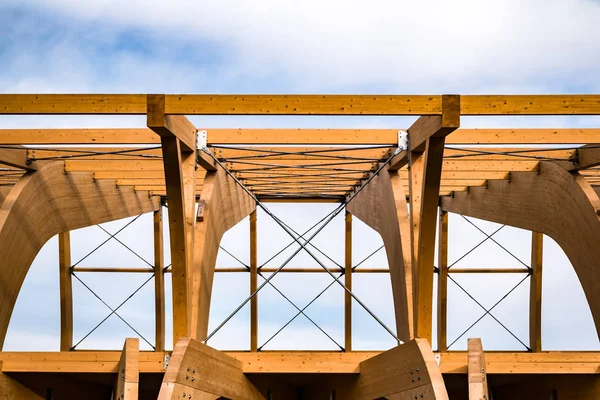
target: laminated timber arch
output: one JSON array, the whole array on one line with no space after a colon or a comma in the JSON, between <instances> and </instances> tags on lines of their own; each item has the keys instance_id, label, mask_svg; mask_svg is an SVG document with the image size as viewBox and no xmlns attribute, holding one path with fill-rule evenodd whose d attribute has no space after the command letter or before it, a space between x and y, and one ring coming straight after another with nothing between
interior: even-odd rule
<instances>
[{"instance_id":1,"label":"laminated timber arch","mask_svg":"<svg viewBox=\"0 0 600 400\"><path fill-rule=\"evenodd\" d=\"M380 234L383 240L388 261L392 285L397 335L403 341L407 341L414 337L413 318L413 306L410 236L410 225L405 190L398 171L389 171L386 166L371 181L352 201L347 204L347 210Z\"/></svg>"},{"instance_id":2,"label":"laminated timber arch","mask_svg":"<svg viewBox=\"0 0 600 400\"><path fill-rule=\"evenodd\" d=\"M63 161L47 163L38 170L25 173L12 189L0 207L0 347L3 345L11 315L20 289L31 264L39 251L48 240L58 233L141 214L159 209L159 200L149 196L148 192L122 188L118 188L113 180L94 180L91 173L83 172L73 172L65 173Z\"/></svg>"},{"instance_id":3,"label":"laminated timber arch","mask_svg":"<svg viewBox=\"0 0 600 400\"><path fill-rule=\"evenodd\" d=\"M194 260L192 278L192 332L195 338L202 340L207 337L211 296L217 256L221 240L225 232L238 223L255 210L256 203L221 167L214 171L207 171L201 192L196 225L194 231Z\"/></svg>"},{"instance_id":4,"label":"laminated timber arch","mask_svg":"<svg viewBox=\"0 0 600 400\"><path fill-rule=\"evenodd\" d=\"M569 172L556 163L544 161L539 163L539 170L530 172L512 172L507 180L489 180L486 187L473 187L467 192L457 192L452 196L443 196L441 206L443 210L546 234L559 244L571 262L580 281L590 307L597 331L600 338L600 270L598 264L600 257L600 199L598 194L578 172Z\"/></svg>"}]
</instances>

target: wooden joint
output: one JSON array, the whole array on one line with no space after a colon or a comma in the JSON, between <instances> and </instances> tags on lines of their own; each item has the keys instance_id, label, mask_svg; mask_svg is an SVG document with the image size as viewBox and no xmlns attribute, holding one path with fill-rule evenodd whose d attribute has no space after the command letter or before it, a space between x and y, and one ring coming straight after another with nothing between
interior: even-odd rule
<instances>
[{"instance_id":1,"label":"wooden joint","mask_svg":"<svg viewBox=\"0 0 600 400\"><path fill-rule=\"evenodd\" d=\"M197 214L197 218L196 216L197 222L203 222L204 220L204 216L206 204L205 200L202 200L202 199L198 201Z\"/></svg>"}]
</instances>

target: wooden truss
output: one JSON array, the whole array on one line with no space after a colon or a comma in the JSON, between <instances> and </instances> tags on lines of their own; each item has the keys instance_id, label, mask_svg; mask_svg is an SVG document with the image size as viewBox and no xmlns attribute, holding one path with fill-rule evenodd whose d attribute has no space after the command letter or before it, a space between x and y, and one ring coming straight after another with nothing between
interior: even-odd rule
<instances>
[{"instance_id":1,"label":"wooden truss","mask_svg":"<svg viewBox=\"0 0 600 400\"><path fill-rule=\"evenodd\" d=\"M582 398L593 398L600 390L600 355L596 353L543 353L541 342L542 236L550 236L563 248L578 275L600 337L600 245L600 129L461 129L461 116L560 115L600 115L600 95L464 96L352 95L0 95L0 114L82 114L147 115L147 126L133 129L0 129L0 347L3 343L20 288L38 251L53 235L59 235L61 308L61 353L0 353L0 397L38 399L51 386L57 399L70 398L65 393L78 390L89 398L106 398L99 382L74 385L62 374L87 373L111 377L108 394L116 398L262 399L266 398L363 399L440 399L468 395L470 399L497 398L533 398L545 390L572 391ZM267 202L334 202L346 205L346 261L334 272L346 274L344 353L258 352L258 268L256 247L257 205ZM127 340L122 352L73 352L71 275L86 268L71 266L68 231L148 212L154 212L155 264L146 271L154 274L156 299L156 352L139 352L138 340ZM447 282L452 272L498 272L484 269L448 270L448 211L533 231L531 268L502 271L530 274L530 353L484 353L480 340L470 340L468 353L447 352ZM251 337L249 353L222 353L202 343L209 336L208 321L216 257L223 233L250 214L251 252L249 268L228 270L250 272ZM383 272L391 274L397 338L405 343L382 353L352 352L351 315L353 272ZM413 125L396 129L218 129L191 124L188 115L248 115L415 116ZM353 270L351 244L353 215L377 231L383 240L390 270ZM172 273L174 352L165 352L164 275ZM164 268L163 257L161 204L168 204L172 267ZM534 385L526 378L494 381L494 374L571 374L573 385L568 379L541 376ZM440 353L431 352L434 276L438 274L437 336ZM439 260L434 260L437 236ZM289 268L281 272L311 271Z\"/></svg>"}]
</instances>

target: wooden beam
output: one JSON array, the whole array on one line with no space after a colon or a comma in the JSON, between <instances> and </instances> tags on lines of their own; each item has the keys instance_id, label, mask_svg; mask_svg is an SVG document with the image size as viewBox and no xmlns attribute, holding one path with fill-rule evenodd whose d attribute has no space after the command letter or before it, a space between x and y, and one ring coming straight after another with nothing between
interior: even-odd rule
<instances>
[{"instance_id":1,"label":"wooden beam","mask_svg":"<svg viewBox=\"0 0 600 400\"><path fill-rule=\"evenodd\" d=\"M158 198L151 198L147 192L137 192L117 188L112 180L93 180L91 173L65 173L63 162L57 161L46 164L37 171L26 173L18 182L0 207L0 257L3 261L0 265L0 281L4 282L3 290L0 291L0 346L3 342L13 308L21 286L32 262L43 245L51 238L58 233L141 214L158 209Z\"/></svg>"},{"instance_id":2,"label":"wooden beam","mask_svg":"<svg viewBox=\"0 0 600 400\"><path fill-rule=\"evenodd\" d=\"M408 131L409 138L410 156L409 190L411 207L410 219L411 223L412 261L413 270L414 320L415 337L425 338L431 343L432 339L433 299L433 272L437 218L445 137L458 127L460 123L460 96L443 96L443 116L431 116L419 118Z\"/></svg>"},{"instance_id":3,"label":"wooden beam","mask_svg":"<svg viewBox=\"0 0 600 400\"><path fill-rule=\"evenodd\" d=\"M215 171L217 167L216 166L215 160L208 154L204 151L203 150L199 150L197 154L197 159L198 165L202 168L207 171Z\"/></svg>"},{"instance_id":4,"label":"wooden beam","mask_svg":"<svg viewBox=\"0 0 600 400\"><path fill-rule=\"evenodd\" d=\"M345 278L344 285L351 291L352 289L352 266L353 268L352 259L352 214L346 209L345 218L345 265L344 274ZM344 330L345 346L344 344L345 351L352 351L352 298L348 292L345 292L344 297Z\"/></svg>"},{"instance_id":5,"label":"wooden beam","mask_svg":"<svg viewBox=\"0 0 600 400\"><path fill-rule=\"evenodd\" d=\"M254 293L257 289L258 285L258 251L257 228L257 213L255 209L250 215L250 294ZM258 348L258 293L250 300L250 351L256 352Z\"/></svg>"},{"instance_id":6,"label":"wooden beam","mask_svg":"<svg viewBox=\"0 0 600 400\"><path fill-rule=\"evenodd\" d=\"M193 261L193 232L195 224L196 168L196 153L195 128L185 117L168 115L165 109L165 95L148 95L147 102L147 121L148 127L161 136L161 142L169 211L169 224L172 268L173 316L173 336L174 344L180 337L189 337L191 333L191 304L189 283Z\"/></svg>"},{"instance_id":7,"label":"wooden beam","mask_svg":"<svg viewBox=\"0 0 600 400\"><path fill-rule=\"evenodd\" d=\"M208 334L208 326L211 297L215 266L220 243L223 234L255 210L256 205L252 198L221 168L216 171L207 172L204 185L200 197L205 201L204 220L196 223L194 234L194 262L192 271L191 328L192 337L204 340Z\"/></svg>"},{"instance_id":8,"label":"wooden beam","mask_svg":"<svg viewBox=\"0 0 600 400\"><path fill-rule=\"evenodd\" d=\"M577 95L468 95L462 96L461 107L461 115L596 115L600 114L600 95Z\"/></svg>"},{"instance_id":9,"label":"wooden beam","mask_svg":"<svg viewBox=\"0 0 600 400\"><path fill-rule=\"evenodd\" d=\"M28 155L28 149L4 149L0 149L0 163L11 167L18 168L26 170L37 170L39 167L38 163L33 161L29 160Z\"/></svg>"},{"instance_id":10,"label":"wooden beam","mask_svg":"<svg viewBox=\"0 0 600 400\"><path fill-rule=\"evenodd\" d=\"M242 362L244 374L303 374L320 373L343 374L357 374L361 372L360 363L381 353L380 351L354 351L350 352L312 351L265 351L261 352L236 351L224 353ZM563 351L535 353L523 352L503 352L485 352L488 374L596 374L600 374L600 352L596 351L581 352ZM4 362L3 371L7 373L25 372L62 373L84 373L116 374L122 351L76 351L74 352L0 352L0 361ZM467 374L468 360L467 352L434 353L440 357L440 366L442 374ZM164 357L171 352L140 351L139 356L140 373L164 373Z\"/></svg>"},{"instance_id":11,"label":"wooden beam","mask_svg":"<svg viewBox=\"0 0 600 400\"><path fill-rule=\"evenodd\" d=\"M541 340L542 336L542 276L543 254L543 234L536 232L532 232L531 262L530 289L529 325L529 333L530 341L529 346L532 352L542 352L542 344Z\"/></svg>"},{"instance_id":12,"label":"wooden beam","mask_svg":"<svg viewBox=\"0 0 600 400\"><path fill-rule=\"evenodd\" d=\"M542 233L554 239L563 250L571 262L580 281L588 302L599 335L600 337L600 276L597 272L597 261L600 257L600 250L597 240L600 235L600 222L599 218L600 202L598 195L585 179L577 173L570 173L554 163L545 161L539 163L539 169L532 172L512 172L509 180L489 180L487 187L471 188L468 193L455 193L453 197L443 197L441 204L444 210Z\"/></svg>"},{"instance_id":13,"label":"wooden beam","mask_svg":"<svg viewBox=\"0 0 600 400\"><path fill-rule=\"evenodd\" d=\"M594 167L600 165L600 150L597 146L593 146L587 147L586 146L576 149L576 156L572 163L566 162L562 164L566 166L568 170L574 170L576 171L583 170Z\"/></svg>"},{"instance_id":14,"label":"wooden beam","mask_svg":"<svg viewBox=\"0 0 600 400\"><path fill-rule=\"evenodd\" d=\"M216 399L221 397L230 399L249 400L265 400L265 398L242 372L242 362L208 346L192 339L181 339L176 344L164 377L158 398L159 400L176 399L181 399L184 392L194 399L203 399L207 398ZM210 394L215 397L206 397Z\"/></svg>"},{"instance_id":15,"label":"wooden beam","mask_svg":"<svg viewBox=\"0 0 600 400\"><path fill-rule=\"evenodd\" d=\"M479 338L468 338L468 372L469 394L469 400L490 400L489 394L487 375L486 371L487 367L481 341Z\"/></svg>"},{"instance_id":16,"label":"wooden beam","mask_svg":"<svg viewBox=\"0 0 600 400\"><path fill-rule=\"evenodd\" d=\"M192 115L437 115L441 114L442 102L441 96L407 95L253 95L246 94L232 95L189 95L165 95L166 110L169 114ZM100 94L2 94L0 98L0 113L5 114L146 114L146 95ZM461 110L461 115L600 115L600 95L574 95L465 95Z\"/></svg>"},{"instance_id":17,"label":"wooden beam","mask_svg":"<svg viewBox=\"0 0 600 400\"><path fill-rule=\"evenodd\" d=\"M72 291L71 260L70 233L66 231L58 234L59 244L59 273L60 295L60 351L71 351L73 346L73 295Z\"/></svg>"},{"instance_id":18,"label":"wooden beam","mask_svg":"<svg viewBox=\"0 0 600 400\"><path fill-rule=\"evenodd\" d=\"M118 371L116 379L113 400L138 400L139 384L139 338L126 338L120 361L119 360Z\"/></svg>"},{"instance_id":19,"label":"wooden beam","mask_svg":"<svg viewBox=\"0 0 600 400\"><path fill-rule=\"evenodd\" d=\"M0 398L8 400L10 399L29 400L43 400L44 398L29 389L9 376L3 373L2 367L3 367L1 360L0 363Z\"/></svg>"},{"instance_id":20,"label":"wooden beam","mask_svg":"<svg viewBox=\"0 0 600 400\"><path fill-rule=\"evenodd\" d=\"M447 294L448 272L448 213L441 210L439 212L439 225L438 248L438 278L437 287L438 291L437 296L437 333L438 351L443 352L447 351Z\"/></svg>"},{"instance_id":21,"label":"wooden beam","mask_svg":"<svg viewBox=\"0 0 600 400\"><path fill-rule=\"evenodd\" d=\"M392 287L397 335L403 341L408 341L414 337L412 308L413 296L412 291L410 233L409 217L404 186L397 172L388 172L386 167L381 170L347 205L347 210L380 234L384 242L389 268Z\"/></svg>"},{"instance_id":22,"label":"wooden beam","mask_svg":"<svg viewBox=\"0 0 600 400\"><path fill-rule=\"evenodd\" d=\"M154 241L154 265L155 301L155 351L164 351L165 347L165 292L164 275L165 271L164 258L163 223L163 215L162 206L153 213Z\"/></svg>"}]
</instances>

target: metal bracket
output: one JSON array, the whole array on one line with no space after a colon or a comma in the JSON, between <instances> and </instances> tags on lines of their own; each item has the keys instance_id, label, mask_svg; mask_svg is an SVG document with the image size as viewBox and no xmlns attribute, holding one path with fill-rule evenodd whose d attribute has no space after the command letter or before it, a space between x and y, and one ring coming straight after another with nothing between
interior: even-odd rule
<instances>
[{"instance_id":1,"label":"metal bracket","mask_svg":"<svg viewBox=\"0 0 600 400\"><path fill-rule=\"evenodd\" d=\"M396 154L400 153L402 151L408 150L408 145L409 141L408 134L406 131L400 131L402 130L398 131L398 147L394 154Z\"/></svg>"},{"instance_id":2,"label":"metal bracket","mask_svg":"<svg viewBox=\"0 0 600 400\"><path fill-rule=\"evenodd\" d=\"M163 365L163 369L166 371L169 364L170 359L170 355L169 354L165 354L164 356Z\"/></svg>"},{"instance_id":3,"label":"metal bracket","mask_svg":"<svg viewBox=\"0 0 600 400\"><path fill-rule=\"evenodd\" d=\"M439 368L441 365L441 355L439 354L435 354L434 357L438 365Z\"/></svg>"},{"instance_id":4,"label":"metal bracket","mask_svg":"<svg viewBox=\"0 0 600 400\"><path fill-rule=\"evenodd\" d=\"M202 130L197 132L197 149L203 149L207 148L207 132L206 130Z\"/></svg>"}]
</instances>

